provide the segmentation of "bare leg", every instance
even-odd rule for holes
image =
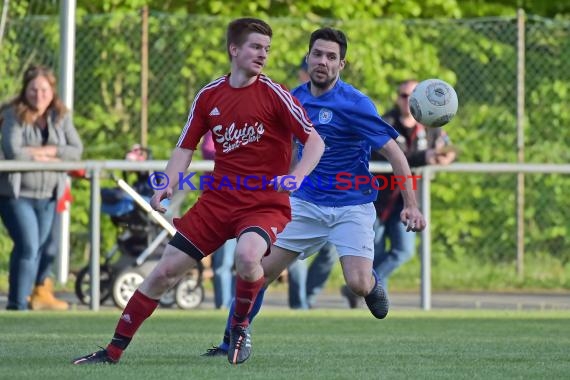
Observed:
[[[343,274],[348,287],[357,295],[364,297],[366,303],[371,312],[376,318],[381,319],[385,318],[389,309],[389,302],[386,293],[372,269],[372,260],[356,256],[342,256],[340,260],[343,270]]]
[[[178,282],[182,276],[192,269],[197,267],[198,264],[196,260],[172,245],[167,245],[163,254],[159,262],[139,287],[139,291],[148,297],[154,299],[159,299],[164,293]]]
[[[374,278],[372,274],[372,260],[363,257],[355,256],[342,256],[340,259],[344,277],[347,285],[354,293],[362,297],[367,296],[370,292],[375,284]]]
[[[266,281],[266,286],[273,282],[279,277],[280,273],[296,260],[297,260],[299,254],[274,245],[271,248],[271,253],[263,258],[262,263],[263,268]]]

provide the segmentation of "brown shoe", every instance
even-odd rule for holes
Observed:
[[[34,289],[32,294],[30,298],[30,308],[33,310],[68,310],[69,306],[67,302],[60,300],[56,298],[53,292],[53,283],[51,279],[47,278],[42,285],[37,285]]]

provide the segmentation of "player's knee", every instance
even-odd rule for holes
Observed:
[[[172,269],[165,266],[156,266],[155,268],[147,278],[145,281],[145,287],[150,292],[155,294],[164,292],[170,288],[177,282],[178,278],[178,271]]]
[[[236,252],[236,271],[243,276],[256,271],[256,270],[260,265],[260,260],[258,256],[253,252],[246,250],[240,252]]]
[[[347,286],[356,294],[363,297],[367,295],[370,291],[370,287],[371,287],[369,279],[365,276],[359,276],[352,278],[347,278]]]

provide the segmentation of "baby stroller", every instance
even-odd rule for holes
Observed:
[[[123,309],[134,292],[154,267],[160,258],[170,236],[177,231],[163,216],[152,209],[148,202],[153,191],[148,184],[148,174],[140,173],[132,187],[123,179],[115,178],[118,188],[105,188],[101,190],[102,204],[102,213],[110,216],[112,222],[118,229],[116,244],[105,256],[100,268],[100,302],[103,303],[111,297],[116,306]],[[192,309],[198,307],[204,299],[204,289],[202,281],[203,267],[199,262],[199,267],[189,272],[159,300],[162,307],[171,307],[175,304],[182,309]],[[85,304],[90,303],[90,274],[89,265],[80,270],[76,277],[75,290],[78,299]]]

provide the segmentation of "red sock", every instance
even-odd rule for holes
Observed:
[[[249,325],[248,315],[253,305],[254,301],[263,285],[265,281],[263,276],[253,282],[249,282],[244,280],[237,274],[236,285],[235,307],[232,319],[231,326],[240,325],[244,326],[244,327]]]
[[[118,361],[123,352],[136,332],[142,324],[154,311],[158,307],[159,301],[150,298],[136,290],[128,302],[118,322],[113,339],[106,349],[111,359]]]

